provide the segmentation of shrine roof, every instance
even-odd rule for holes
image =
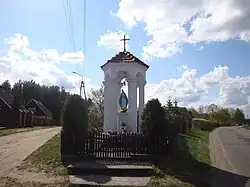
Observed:
[[[103,65],[100,67],[102,68],[106,65],[110,63],[136,63],[146,67],[147,68],[149,68],[149,65],[148,65],[139,59],[129,52],[125,51],[121,52],[120,52],[110,59]]]

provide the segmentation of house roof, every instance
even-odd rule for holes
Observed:
[[[45,107],[43,103],[34,99],[32,99],[32,100],[28,102],[25,106],[29,105],[31,102],[34,102],[44,113],[47,117],[53,117],[52,113],[46,108],[48,107]]]
[[[10,109],[12,109],[12,108],[8,103],[7,101],[6,103],[6,99],[5,101],[0,95],[0,101],[1,99],[3,103]]]
[[[5,91],[0,89],[0,96],[4,102],[6,102],[10,107],[13,103],[13,99],[14,100],[12,95],[9,91]]]
[[[11,93],[8,91],[0,90],[0,100],[2,100],[6,105],[9,109],[16,110],[20,112],[27,112],[25,113],[29,112],[24,106],[19,104],[15,102],[13,97]]]
[[[192,119],[192,117],[190,113],[187,109],[186,107],[178,107],[178,109],[177,109],[180,114],[181,115],[186,119]]]
[[[149,68],[149,65],[146,64],[139,59],[129,52],[125,51],[121,52],[120,52],[110,59],[103,65],[100,67],[102,68],[108,64],[111,63],[136,63],[146,67],[147,68]]]
[[[26,109],[23,105],[20,105],[19,110],[21,112],[25,112],[26,113],[30,112],[30,111]]]
[[[192,117],[190,113],[189,112],[186,107],[173,107],[169,108],[166,108],[166,110],[171,111],[176,111],[177,112],[186,119],[192,119]]]

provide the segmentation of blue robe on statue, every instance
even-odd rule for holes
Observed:
[[[120,95],[119,102],[120,108],[120,112],[126,112],[127,111],[128,101],[127,95],[125,93],[123,89],[122,92]]]

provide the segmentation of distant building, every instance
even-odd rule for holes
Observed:
[[[191,128],[192,126],[192,116],[189,111],[188,111],[186,107],[178,107],[174,106],[176,107],[166,107],[166,111],[170,111],[178,114],[183,117],[183,118],[185,122],[186,127],[187,127]]]
[[[25,106],[28,110],[33,112],[34,114],[33,124],[36,125],[51,125],[53,121],[53,116],[52,114],[43,103],[34,99],[33,99],[29,101]]]
[[[187,127],[192,128],[192,117],[190,113],[187,109],[186,107],[177,107],[177,110],[180,115],[183,116],[184,119],[187,126]]]
[[[5,91],[0,88],[0,125],[1,127],[12,128],[24,127],[32,125],[33,113],[28,111],[25,107],[15,102],[13,97],[9,91]]]

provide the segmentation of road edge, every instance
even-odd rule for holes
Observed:
[[[217,131],[220,129],[218,128],[216,129],[210,133],[210,150],[211,164],[213,167],[233,173],[237,175],[237,171],[228,157],[224,148],[223,147],[222,142],[218,135]],[[241,183],[237,176],[234,176],[235,179],[238,184],[241,185]],[[211,186],[213,186],[213,177],[214,179],[213,172],[214,171],[211,171],[212,177]],[[215,140],[215,139],[217,140],[217,145]],[[216,186],[214,186],[214,187],[218,187]],[[218,151],[220,152],[217,152]]]

